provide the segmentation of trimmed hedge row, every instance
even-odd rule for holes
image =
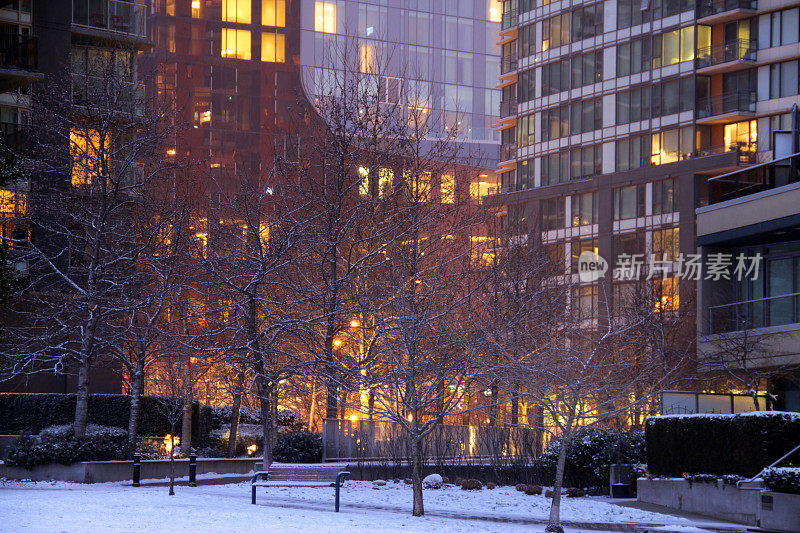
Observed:
[[[38,393],[0,393],[0,434],[37,433],[46,427],[70,424],[74,421],[76,394]],[[88,419],[89,423],[127,429],[130,412],[130,396],[119,394],[91,394],[89,398]],[[165,413],[164,399],[152,396],[142,396],[140,406],[139,435],[162,437],[170,432],[170,425]],[[212,413],[210,407],[194,402],[193,415],[193,443],[195,447],[205,445],[212,425]]]
[[[760,470],[778,459],[800,442],[800,413],[770,412],[757,412],[731,415],[671,415],[648,418],[646,426],[646,449],[648,469],[651,474],[657,476],[680,477],[685,473],[722,475],[733,474],[749,477],[757,474]]]
[[[800,495],[800,468],[772,468],[766,470],[762,476],[766,488],[771,491],[794,494]]]

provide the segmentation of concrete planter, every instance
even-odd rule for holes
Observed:
[[[742,489],[719,482],[713,483],[690,483],[683,478],[665,479],[653,479],[639,478],[637,482],[637,497],[641,501],[745,524],[754,526],[758,524],[758,518],[761,490]]]
[[[0,464],[0,477],[11,479],[28,479],[36,481],[48,480],[67,481],[83,483],[97,483],[127,481],[132,479],[132,461],[91,461],[67,465],[53,464],[37,466],[30,470]],[[223,458],[197,458],[197,475],[212,474],[221,474],[246,475],[253,471],[262,460],[258,458],[231,459]],[[161,479],[169,477],[171,463],[167,460],[143,460],[141,467],[141,479]],[[188,476],[188,459],[175,459],[175,477]]]
[[[763,491],[760,492],[759,519],[759,526],[764,529],[772,531],[792,532],[796,532],[800,531],[800,495]]]

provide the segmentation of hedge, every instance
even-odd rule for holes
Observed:
[[[756,412],[731,415],[700,414],[696,415],[668,415],[649,418],[646,425],[646,453],[649,472],[656,476],[679,477],[686,473],[723,475],[732,474],[750,477],[778,459],[800,442],[800,413],[772,412]]]
[[[0,393],[0,434],[38,433],[42,429],[46,427],[70,424],[74,421],[76,394],[40,393]],[[127,429],[130,411],[130,396],[119,394],[90,394],[89,398],[88,421],[93,424]],[[164,403],[167,399],[151,396],[142,396],[140,405],[139,436],[151,436],[162,437],[170,432],[170,424],[164,413]],[[193,412],[193,446],[204,446],[211,428],[211,408],[194,401]]]
[[[762,475],[766,488],[771,491],[787,493],[800,495],[800,468],[769,468]]]

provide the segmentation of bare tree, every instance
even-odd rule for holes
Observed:
[[[90,371],[108,352],[108,346],[116,341],[107,327],[126,306],[125,286],[134,269],[133,261],[145,244],[128,220],[149,188],[162,177],[166,165],[162,152],[167,134],[165,115],[159,105],[148,103],[146,86],[137,72],[134,50],[113,50],[92,59],[74,57],[69,70],[50,77],[36,87],[32,104],[37,151],[27,162],[34,176],[28,196],[34,240],[15,240],[15,244],[25,248],[24,260],[28,261],[30,283],[18,294],[13,328],[4,351],[16,375],[42,371],[77,371],[77,399],[74,426],[77,435],[83,435],[86,427]]]

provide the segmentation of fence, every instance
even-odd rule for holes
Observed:
[[[438,425],[423,440],[423,456],[426,461],[440,464],[478,462],[496,464],[513,464],[526,461],[541,454],[543,443],[542,432],[528,428],[509,426],[476,426]],[[389,461],[397,463],[410,459],[411,445],[409,437],[397,423],[387,421],[326,419],[323,424],[323,461]]]

